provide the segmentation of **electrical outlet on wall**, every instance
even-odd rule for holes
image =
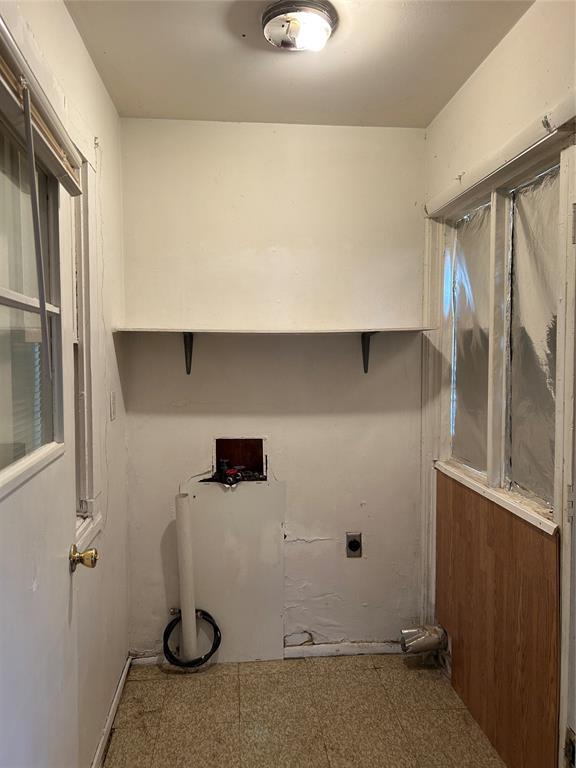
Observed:
[[[346,533],[346,554],[348,558],[362,558],[362,533],[357,533]]]
[[[116,418],[116,393],[113,389],[110,392],[110,408],[109,406],[110,420],[112,423]]]

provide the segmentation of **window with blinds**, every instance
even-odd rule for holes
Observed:
[[[4,125],[0,123],[0,470],[15,462],[54,439],[54,386],[47,363],[42,334],[36,261],[34,243],[31,198],[28,181],[27,154],[16,139]],[[50,265],[55,256],[50,246],[51,212],[49,177],[38,167],[37,172],[40,218],[46,279],[46,294],[50,344],[54,347],[57,334],[55,331],[59,313],[55,291],[51,290]]]

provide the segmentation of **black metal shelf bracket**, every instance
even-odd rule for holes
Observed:
[[[194,332],[183,332],[183,337],[185,357],[186,372],[189,376],[191,373],[193,352]]]
[[[361,344],[363,367],[364,373],[367,375],[369,368],[371,337],[377,333],[377,330],[372,332],[365,332],[361,333]]]

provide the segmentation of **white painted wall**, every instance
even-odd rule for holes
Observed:
[[[170,606],[178,604],[178,591],[173,498],[180,482],[210,467],[215,436],[266,436],[272,475],[288,484],[285,552],[285,635],[309,631],[317,642],[396,640],[401,627],[417,619],[419,602],[420,514],[420,336],[412,333],[382,334],[373,338],[369,375],[362,373],[359,335],[250,336],[200,335],[196,338],[192,376],[185,375],[181,334],[124,334],[122,377],[128,422],[131,595],[131,647],[141,652],[158,648]],[[364,532],[364,559],[346,559],[344,543],[346,531]]]
[[[521,18],[430,124],[426,132],[427,184],[426,200],[433,199],[454,185],[456,178],[461,177],[453,192],[454,196],[467,188],[472,180],[476,180],[475,171],[478,165],[493,170],[507,158],[502,153],[502,148],[520,139],[515,151],[520,151],[547,134],[541,119],[547,114],[553,115],[558,104],[569,102],[572,116],[576,113],[576,4],[568,0],[537,0]],[[523,147],[523,135],[528,137]]]
[[[129,415],[128,444],[132,604],[131,647],[138,651],[157,649],[170,607],[178,602],[175,555],[173,497],[180,481],[210,466],[216,436],[267,435],[271,464],[277,478],[287,482],[285,635],[310,632],[316,642],[389,640],[418,614],[420,379],[420,339],[413,334],[375,337],[370,376],[362,373],[359,335],[303,337],[196,336],[192,377],[185,377],[181,334],[131,336],[123,340],[129,361],[122,376]],[[422,318],[423,228],[423,130],[381,129],[146,120],[123,120],[127,326],[148,328],[298,330],[419,326]],[[365,532],[365,559],[345,559],[344,536],[351,529]]]
[[[12,762],[0,764],[60,768],[84,768],[90,764],[127,654],[127,575],[126,570],[125,419],[111,328],[123,314],[123,247],[120,160],[120,125],[117,113],[63,3],[50,0],[46,2],[0,2],[0,12],[70,134],[97,172],[98,253],[92,254],[94,270],[102,287],[103,317],[95,319],[102,325],[105,341],[104,358],[95,364],[101,386],[96,394],[96,406],[102,429],[104,531],[94,542],[101,554],[101,562],[93,573],[80,568],[71,583],[66,571],[68,539],[63,550],[62,530],[75,515],[73,446],[73,409],[70,378],[65,382],[66,398],[65,422],[67,426],[64,482],[57,475],[59,503],[40,519],[37,500],[53,493],[53,465],[2,504],[2,551],[11,554],[9,579],[2,579],[4,595],[10,594],[17,609],[1,619],[2,671],[13,670],[13,684],[2,684],[0,694],[3,725],[11,739],[2,741]],[[70,616],[76,616],[78,657],[77,682],[75,647],[46,647],[47,630],[61,615]],[[65,717],[66,707],[60,702],[70,691],[70,685],[78,685],[74,693],[80,724],[79,735]],[[64,264],[64,289],[71,292],[72,242],[62,253]],[[108,424],[106,402],[109,389],[118,391],[116,421]],[[62,569],[67,589],[49,577],[55,568]],[[65,336],[68,377],[71,358],[71,330]],[[68,313],[66,322],[70,325],[71,295],[64,298]],[[76,755],[71,763],[65,760],[69,754]],[[73,583],[74,593],[69,593],[68,584]],[[93,148],[97,136],[99,149]]]
[[[126,326],[139,327],[235,330],[322,330],[420,326],[422,317],[423,215],[422,211],[424,135],[421,129],[391,129],[262,124],[240,124],[139,119],[123,121],[124,190],[126,249]]]

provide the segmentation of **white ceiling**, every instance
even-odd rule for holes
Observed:
[[[68,0],[67,6],[122,116],[206,120],[348,125],[425,127],[532,3],[519,0],[410,0],[406,2],[383,0],[333,0],[340,16],[340,26],[322,53],[291,52],[273,49],[262,37],[260,17],[267,0]]]

